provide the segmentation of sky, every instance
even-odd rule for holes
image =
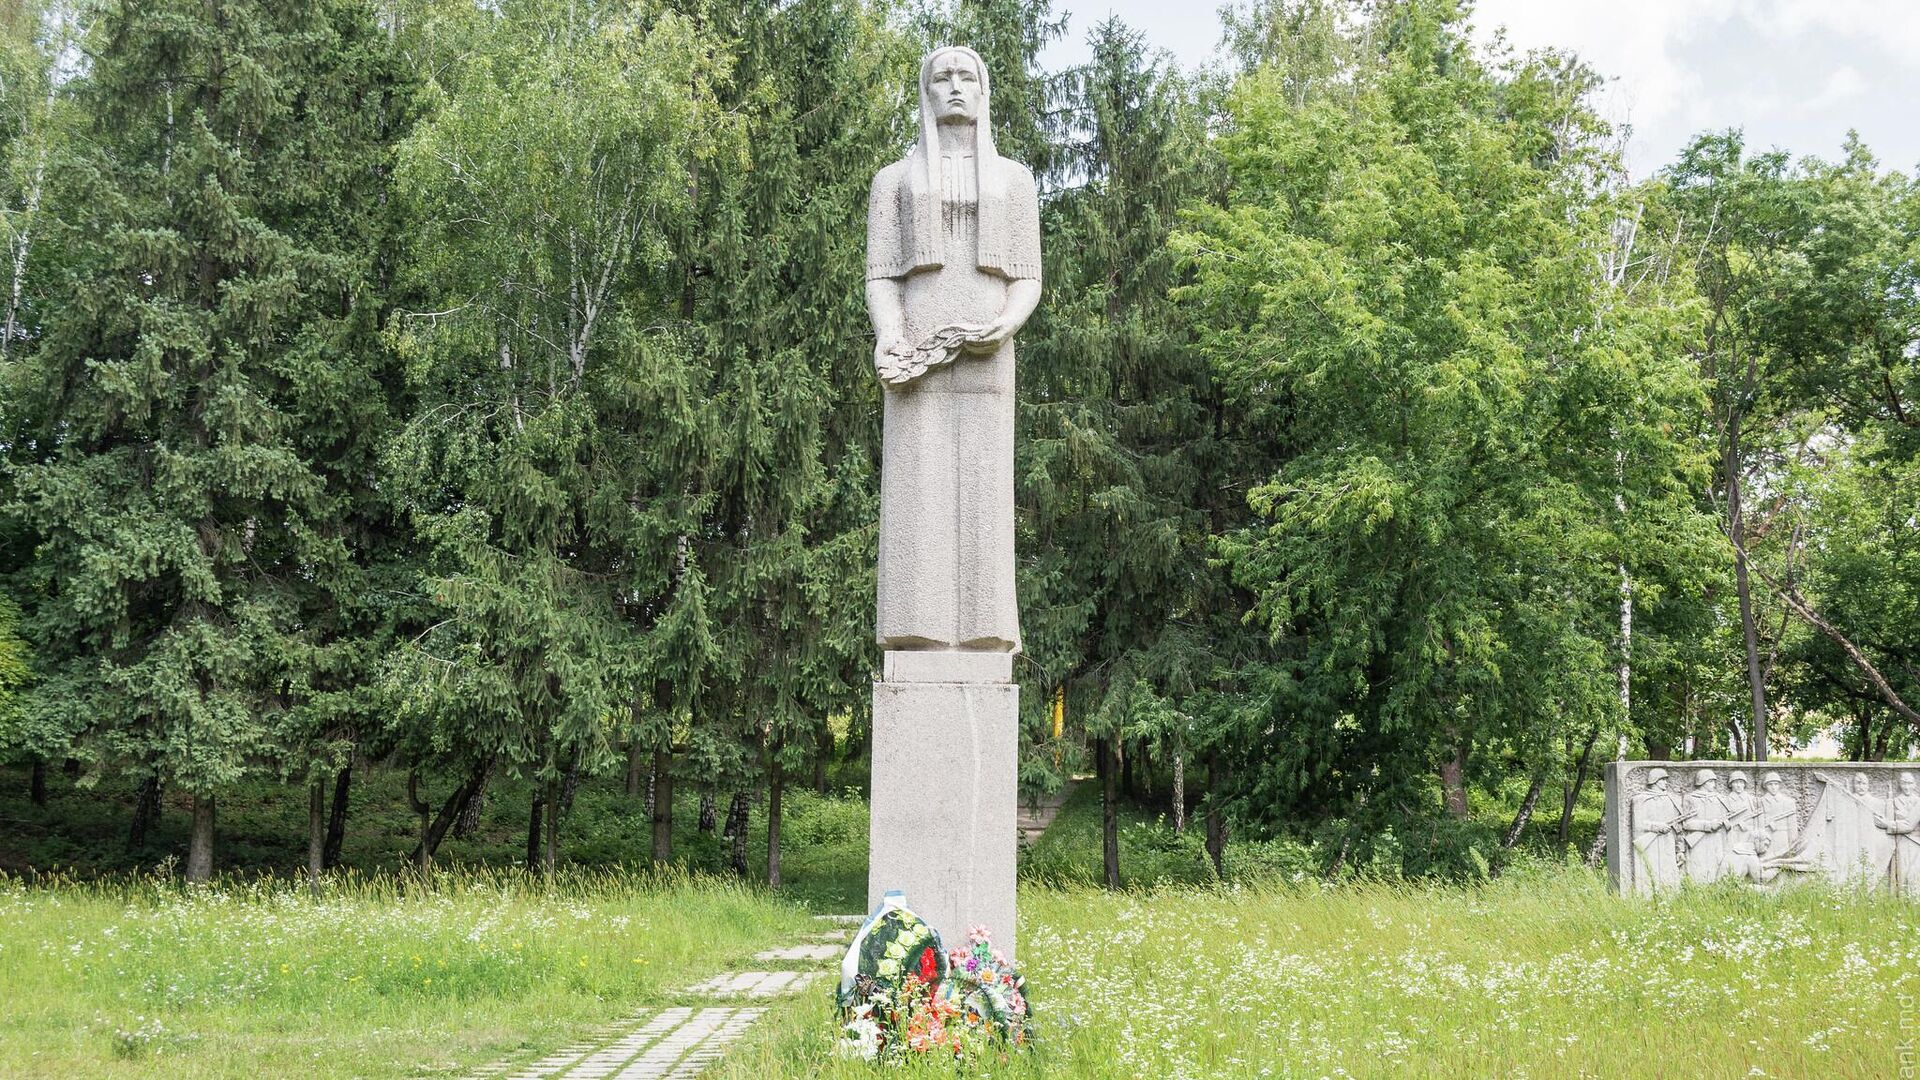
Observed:
[[[1599,103],[1605,117],[1632,129],[1625,160],[1634,177],[1645,177],[1671,161],[1697,131],[1743,128],[1749,149],[1783,149],[1794,155],[1838,159],[1849,128],[1856,130],[1884,167],[1912,174],[1920,164],[1920,0],[1479,0],[1473,20],[1476,40],[1490,47],[1503,26],[1506,42],[1517,52],[1552,47],[1573,51],[1609,81]],[[1041,59],[1051,69],[1086,58],[1085,33],[1111,12],[1190,68],[1211,61],[1220,36],[1216,0],[1055,0],[1055,8],[1071,14],[1068,38],[1053,44]]]

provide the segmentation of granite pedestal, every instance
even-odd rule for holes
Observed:
[[[1011,682],[1011,654],[995,652],[887,652],[882,682],[874,683],[869,888],[870,910],[888,890],[903,890],[908,907],[934,927],[949,947],[964,942],[970,926],[985,925],[1004,954],[1015,956],[1015,911],[1018,713],[1018,687]]]

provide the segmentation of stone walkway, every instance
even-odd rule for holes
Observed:
[[[766,1011],[763,1007],[745,1007],[733,1002],[765,1000],[816,987],[830,975],[821,969],[839,959],[852,935],[852,929],[832,929],[813,935],[813,941],[761,951],[753,958],[771,969],[723,974],[688,987],[682,996],[709,999],[711,1006],[685,1005],[645,1011],[593,1030],[586,1038],[533,1062],[521,1063],[509,1058],[470,1073],[472,1080],[680,1080],[695,1077],[725,1053]],[[857,926],[864,916],[818,916],[818,920],[836,927]]]
[[[1024,802],[1020,803],[1017,812],[1017,825],[1020,847],[1029,847],[1052,823],[1078,781],[1074,779],[1068,779],[1059,790],[1042,800],[1037,807]]]

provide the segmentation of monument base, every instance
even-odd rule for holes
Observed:
[[[1017,870],[1017,793],[1018,687],[1010,682],[1011,657],[1003,653],[888,653],[884,681],[874,683],[869,874],[869,910],[890,890],[902,890],[907,906],[938,931],[948,948],[964,942],[971,926],[986,925],[997,948],[1015,957],[1015,882]]]

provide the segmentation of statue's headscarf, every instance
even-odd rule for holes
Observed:
[[[929,84],[935,61],[951,53],[958,53],[972,61],[979,79],[980,97],[975,124],[975,145],[973,157],[976,183],[974,191],[986,195],[980,181],[987,176],[987,160],[997,156],[991,134],[990,111],[991,98],[989,78],[986,66],[977,52],[965,46],[948,46],[933,50],[923,60],[919,80],[920,138],[918,149],[924,159],[928,194],[922,214],[927,218],[917,224],[929,239],[934,260],[943,263],[943,233],[939,216],[943,187],[942,164],[936,127],[938,122],[929,88]]]

